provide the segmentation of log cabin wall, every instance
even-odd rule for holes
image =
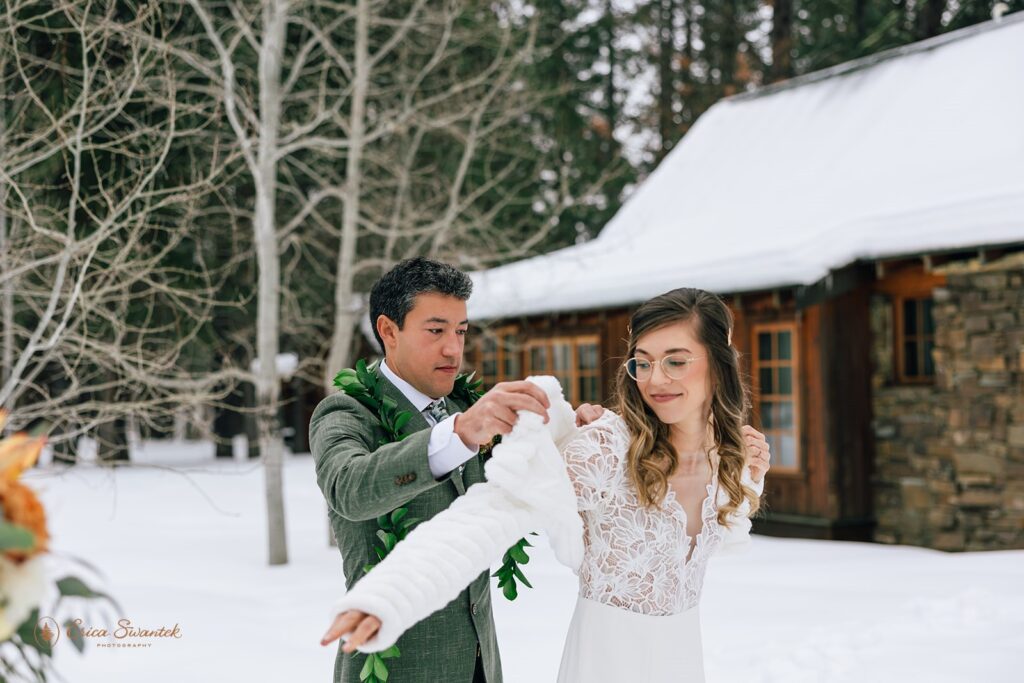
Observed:
[[[773,452],[773,469],[766,483],[764,513],[755,520],[755,531],[762,534],[813,538],[835,538],[835,524],[844,496],[835,488],[834,463],[830,462],[829,422],[824,414],[835,392],[829,388],[829,377],[835,375],[827,361],[831,355],[823,345],[834,341],[836,335],[828,334],[835,319],[834,310],[820,303],[799,307],[795,289],[733,297],[729,301],[736,321],[734,344],[740,352],[744,371],[749,377],[752,394],[752,425],[769,435]],[[780,372],[788,366],[792,373],[784,383]],[[787,352],[783,349],[785,338],[786,334],[793,348]],[[790,405],[780,414],[779,404]]]

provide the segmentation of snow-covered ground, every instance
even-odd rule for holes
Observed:
[[[148,444],[136,457],[147,464],[115,473],[90,467],[35,470],[25,475],[47,503],[54,549],[95,563],[124,613],[82,613],[85,625],[113,630],[119,617],[145,628],[180,626],[181,639],[155,641],[149,648],[88,648],[83,657],[62,640],[56,646],[58,671],[71,683],[104,682],[331,681],[334,651],[317,644],[328,623],[328,607],[342,589],[339,555],[327,545],[325,509],[308,455],[291,456],[285,472],[290,563],[283,567],[266,567],[262,471],[257,464],[213,461],[211,446],[200,444]],[[921,549],[755,537],[750,553],[716,559],[710,568],[701,608],[709,683],[902,681],[1011,683],[1024,680],[1024,551],[951,555]],[[496,595],[496,618],[506,681],[513,683],[553,682],[575,597],[575,577],[558,563],[540,539],[527,572],[535,586],[512,604]]]

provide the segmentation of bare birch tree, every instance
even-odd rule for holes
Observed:
[[[211,94],[221,102],[253,190],[252,228],[259,266],[256,377],[260,447],[266,470],[270,562],[286,562],[281,475],[282,446],[276,423],[279,386],[272,364],[283,338],[305,345],[300,373],[330,390],[334,374],[348,363],[360,310],[360,288],[401,257],[427,253],[475,267],[531,252],[548,234],[565,208],[585,199],[589,188],[569,188],[563,183],[523,206],[523,188],[537,182],[545,167],[568,162],[548,159],[529,114],[550,94],[526,86],[522,73],[535,51],[531,22],[501,4],[370,0],[264,0],[260,2],[180,0],[200,20],[202,39],[178,41],[169,48],[188,57],[211,83]],[[320,295],[326,284],[334,293],[329,300]]]
[[[10,0],[0,16],[0,201],[0,295],[3,311],[0,334],[0,406],[12,409],[19,425],[41,418],[54,424],[56,445],[85,433],[97,434],[130,416],[145,421],[169,415],[181,405],[213,401],[224,378],[233,379],[235,372],[210,375],[202,358],[196,358],[196,336],[216,303],[218,267],[208,266],[194,223],[200,222],[203,197],[214,190],[231,155],[220,150],[206,128],[214,107],[184,92],[173,58],[142,37],[157,32],[163,20],[158,2],[129,8],[113,1],[44,3]],[[202,159],[188,150],[205,149]]]

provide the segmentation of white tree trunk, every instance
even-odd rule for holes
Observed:
[[[277,422],[277,408],[279,389],[276,368],[279,334],[280,278],[276,229],[277,141],[280,119],[280,80],[287,8],[285,0],[268,0],[263,8],[264,35],[259,55],[260,104],[257,167],[255,175],[256,207],[254,222],[254,237],[259,268],[257,350],[259,369],[256,381],[257,393],[257,420],[259,445],[264,467],[268,526],[268,552],[270,565],[286,564],[288,560],[283,498],[283,444]]]
[[[370,9],[368,0],[358,0],[356,10],[355,60],[352,90],[342,229],[336,266],[335,305],[332,339],[323,381],[325,392],[333,391],[333,376],[348,364],[354,331],[359,313],[352,307],[353,270],[358,236],[362,172],[361,164],[365,140],[366,123],[365,118],[366,102],[370,79],[369,30]]]
[[[0,279],[3,283],[0,293],[0,309],[2,333],[0,340],[0,386],[5,385],[13,368],[14,360],[14,332],[13,328],[14,318],[13,308],[14,304],[14,278],[4,278],[3,276],[9,267],[8,262],[11,258],[11,249],[9,245],[7,211],[7,183],[0,179]],[[6,115],[4,101],[0,98],[0,141],[5,140],[4,122]],[[6,64],[0,64],[0,70],[5,68]],[[4,156],[0,150],[0,159]]]

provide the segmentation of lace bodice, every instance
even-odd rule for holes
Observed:
[[[574,487],[584,525],[585,551],[579,574],[581,597],[647,615],[669,615],[684,611],[698,604],[708,559],[723,542],[724,530],[717,520],[718,501],[726,502],[725,491],[717,492],[717,475],[713,475],[701,508],[703,524],[695,540],[688,537],[686,513],[671,488],[660,509],[647,508],[641,504],[629,479],[625,466],[630,437],[626,423],[614,412],[606,410],[602,417],[582,429],[563,451],[566,467]]]

